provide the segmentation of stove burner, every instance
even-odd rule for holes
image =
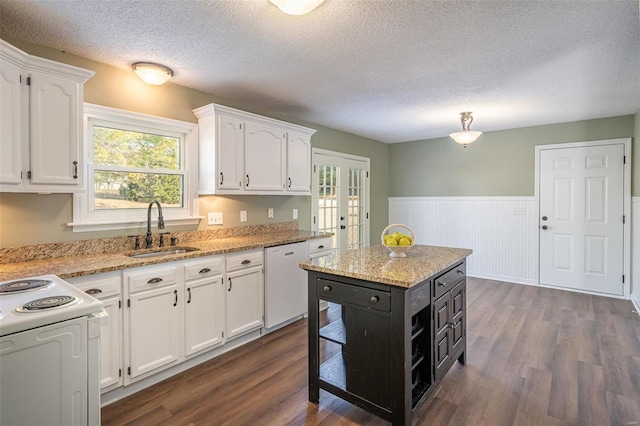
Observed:
[[[32,279],[25,279],[23,280],[19,280],[6,283],[0,285],[0,294],[7,294],[23,292],[37,289],[50,286],[54,282],[50,280]]]
[[[59,307],[75,302],[77,299],[71,296],[52,296],[50,297],[33,300],[23,305],[16,309],[19,312],[36,312],[53,308]]]

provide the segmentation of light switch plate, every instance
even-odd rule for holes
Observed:
[[[240,222],[247,222],[247,211],[243,210],[240,213]]]
[[[269,219],[273,219],[274,217],[274,209],[272,208],[268,208],[268,212],[267,216]]]
[[[298,219],[298,209],[293,209],[293,218],[294,220]]]
[[[209,212],[208,215],[208,225],[222,225],[223,223],[223,213],[221,212]]]

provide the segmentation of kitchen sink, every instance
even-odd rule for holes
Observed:
[[[132,252],[126,253],[126,256],[134,258],[146,258],[153,257],[170,255],[179,254],[201,250],[193,247],[174,247],[172,248],[168,248],[158,249],[150,251],[140,252]]]

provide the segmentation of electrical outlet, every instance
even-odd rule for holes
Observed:
[[[223,223],[223,213],[221,212],[209,212],[208,215],[208,225],[222,225]]]
[[[293,218],[294,220],[298,219],[298,209],[293,209]]]
[[[273,219],[274,217],[274,212],[273,208],[268,208],[268,211],[267,216],[269,219]]]
[[[247,222],[247,211],[243,210],[240,213],[240,222]]]

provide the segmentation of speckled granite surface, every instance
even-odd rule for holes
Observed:
[[[300,264],[303,269],[397,286],[408,288],[419,283],[472,254],[472,250],[468,249],[418,245],[413,246],[406,254],[406,258],[390,258],[388,249],[379,243],[378,245],[314,259]]]
[[[44,244],[2,249],[3,255],[0,267],[0,281],[16,279],[48,274],[53,274],[63,278],[67,278],[155,264],[247,249],[267,247],[304,241],[331,235],[297,230],[297,222],[287,222],[281,224],[248,226],[215,231],[199,231],[176,233],[170,234],[179,238],[178,247],[195,247],[198,251],[147,258],[131,258],[125,254],[133,252],[133,240],[127,237],[62,243],[58,244]],[[135,253],[151,251],[142,249]],[[157,240],[153,246],[157,248]]]

